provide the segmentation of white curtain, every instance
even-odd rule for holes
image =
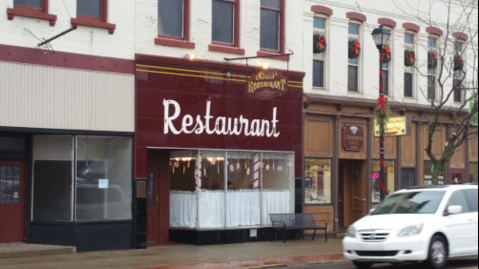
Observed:
[[[291,204],[291,194],[289,190],[274,190],[270,191],[265,189],[262,194],[263,204],[262,216],[263,226],[272,226],[271,220],[269,214],[292,213]]]
[[[205,192],[199,192],[199,228],[203,229],[208,228],[225,228],[225,191],[207,191]]]
[[[260,212],[260,206],[261,192],[252,190],[244,190],[242,191],[228,191],[227,223],[227,227],[253,226],[257,226],[261,225]]]
[[[197,210],[197,200],[196,193],[188,192],[175,192],[171,191],[170,194],[170,227],[175,228],[196,228]]]

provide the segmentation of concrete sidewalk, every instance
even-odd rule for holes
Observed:
[[[264,242],[244,244],[205,246],[178,245],[150,248],[146,250],[136,250],[82,253],[36,257],[31,257],[0,259],[0,269],[9,269],[141,269],[145,268],[164,269],[205,269],[236,268],[283,264],[303,264],[342,259],[342,251],[341,240],[331,240],[328,244],[322,240],[308,241],[288,241],[285,245],[281,242]]]

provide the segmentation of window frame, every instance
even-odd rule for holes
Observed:
[[[35,8],[27,6],[14,4],[13,8],[7,8],[7,12],[8,20],[13,20],[15,16],[19,16],[32,18],[45,20],[49,21],[50,26],[55,26],[57,20],[57,16],[49,13],[49,0],[41,0],[42,8]]]
[[[414,66],[408,67],[405,66],[404,73],[412,74],[412,80],[413,78],[412,85],[412,96],[406,96],[406,84],[404,79],[403,81],[404,85],[403,94],[405,98],[409,98],[416,99],[417,97],[417,86],[416,88],[417,82],[417,78],[416,71],[414,68]],[[416,32],[408,31],[406,31],[404,37],[404,49],[410,48],[414,51],[416,52],[417,50],[417,39],[418,37]],[[407,35],[412,35],[413,37],[413,44],[406,43],[405,39]],[[407,72],[410,71],[407,69],[411,69],[411,72]],[[417,58],[416,61],[417,63]]]
[[[108,23],[108,8],[109,4],[108,0],[100,0],[101,15],[100,17],[96,17],[84,15],[76,15],[77,17],[76,18],[72,18],[71,21],[72,26],[86,26],[98,28],[101,28],[109,30],[109,34],[114,34],[114,33],[116,29],[116,24],[114,24]]]
[[[386,174],[385,186],[386,190],[389,190],[394,189],[390,194],[394,193],[394,192],[398,191],[398,187],[397,189],[398,183],[398,164],[397,160],[393,159],[385,159],[384,161],[386,165],[385,176]],[[388,172],[387,171],[387,165],[388,163],[392,163],[394,168],[394,186],[389,186],[389,179],[387,176]],[[375,202],[374,203],[372,193],[373,195],[373,187],[371,183],[370,193],[369,196],[371,200],[371,204],[374,205],[379,205],[383,201],[379,202]],[[372,173],[376,173],[374,170],[374,163],[379,163],[380,168],[381,167],[381,163],[380,159],[373,159],[372,162]],[[373,175],[368,175],[371,176]]]
[[[313,89],[320,90],[326,90],[328,89],[329,65],[328,56],[329,46],[326,46],[326,50],[322,53],[318,55],[314,54],[313,55],[313,70],[312,85]],[[313,21],[313,38],[315,33],[324,34],[326,40],[329,40],[329,16],[327,16],[320,14],[316,13],[314,16]],[[314,86],[314,75],[315,77],[314,68],[314,61],[323,61],[323,86],[321,87]],[[314,26],[314,19],[317,19],[315,18],[323,19],[324,21],[324,29],[316,28]]]
[[[347,72],[348,76],[347,93],[350,94],[362,94],[362,71],[361,69],[362,65],[362,61],[363,49],[361,46],[361,52],[358,58],[357,57],[358,62],[356,65],[349,62],[349,60],[351,60],[348,55],[348,70]],[[357,67],[357,91],[349,91],[349,66],[353,66]],[[348,29],[351,24],[357,25],[359,27],[357,36],[355,35],[349,34],[349,29],[348,32],[348,45],[351,40],[351,38],[357,37],[356,41],[357,39],[362,45],[363,22],[359,21],[351,20],[348,23]],[[348,50],[347,53],[349,53]]]
[[[452,91],[454,91],[453,96],[453,100],[454,104],[464,104],[465,100],[465,95],[463,89],[462,91],[463,84],[465,77],[464,78],[465,73],[462,71],[455,71],[453,68],[453,80]],[[465,58],[464,41],[457,39],[454,42],[454,56],[456,55],[461,56],[465,62]],[[458,85],[460,89],[461,90],[456,90],[456,79],[462,82]],[[460,101],[457,101],[456,96],[456,91],[460,91]],[[456,77],[456,72],[460,72],[461,76],[460,77]],[[461,46],[459,51],[458,52],[457,47],[458,43]],[[454,69],[454,65],[453,63],[453,67]]]
[[[260,3],[260,21],[261,19],[261,11],[262,9],[275,11],[279,12],[280,19],[279,20],[279,45],[279,49],[278,51],[266,49],[261,48],[261,42],[259,45],[259,51],[257,52],[257,56],[268,56],[278,54],[284,54],[285,52],[285,17],[286,5],[285,0],[280,0],[280,3],[281,7],[279,10],[261,6],[261,0]],[[272,59],[288,61],[289,59],[288,55],[283,57],[275,57],[270,59]],[[259,35],[259,40],[261,40],[261,29]]]
[[[306,176],[306,160],[312,160],[329,161],[331,166],[331,177],[330,181],[331,187],[329,191],[330,192],[331,202],[329,203],[306,203],[305,200],[306,187],[305,186],[304,181],[306,177],[303,179],[302,186],[303,184],[302,193],[303,197],[302,202],[303,206],[314,207],[319,207],[330,206],[334,205],[335,198],[336,194],[334,191],[334,182],[335,174],[333,161],[335,161],[331,158],[311,157],[304,157],[304,172]]]
[[[183,37],[177,37],[161,35],[157,34],[158,37],[154,41],[156,45],[184,48],[191,49],[195,49],[195,43],[191,42],[190,41],[190,0],[183,0]],[[158,10],[157,13],[158,16]]]
[[[234,4],[233,33],[233,44],[224,43],[211,40],[211,44],[209,46],[209,51],[213,51],[215,52],[235,54],[240,55],[244,55],[245,51],[240,48],[241,14],[240,12],[241,8],[241,0],[217,0],[225,2],[232,3]],[[213,25],[212,30],[213,32]]]
[[[428,45],[427,50],[428,48],[428,53],[430,52],[434,52],[438,53],[438,48],[440,39],[439,37],[434,35],[430,35],[429,37],[428,35]],[[430,98],[429,91],[429,78],[433,76],[429,73],[429,71],[432,69],[428,69],[428,84],[427,100],[433,101],[432,100],[436,101],[438,97],[438,94],[437,89],[438,91],[437,82],[438,70],[436,67],[434,74],[434,97],[432,98]],[[435,41],[435,45],[434,47],[430,47],[430,39],[434,39]],[[439,62],[438,65],[439,67]]]

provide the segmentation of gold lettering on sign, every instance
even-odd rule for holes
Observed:
[[[249,82],[249,93],[255,93],[258,89],[265,88],[270,88],[281,91],[285,91],[286,79],[282,79],[278,81],[269,81],[253,82]]]
[[[246,85],[247,87],[247,94],[250,96],[265,100],[274,98],[280,96],[284,95],[288,90],[288,78],[284,76],[281,72],[259,72],[249,78]]]

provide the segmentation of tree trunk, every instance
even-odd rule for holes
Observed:
[[[441,163],[436,164],[438,165],[434,165],[433,170],[432,181],[432,185],[439,185],[439,181],[442,181],[444,184],[444,177],[443,172],[444,174],[444,169],[445,165]],[[443,178],[441,179],[439,178],[442,174]]]

